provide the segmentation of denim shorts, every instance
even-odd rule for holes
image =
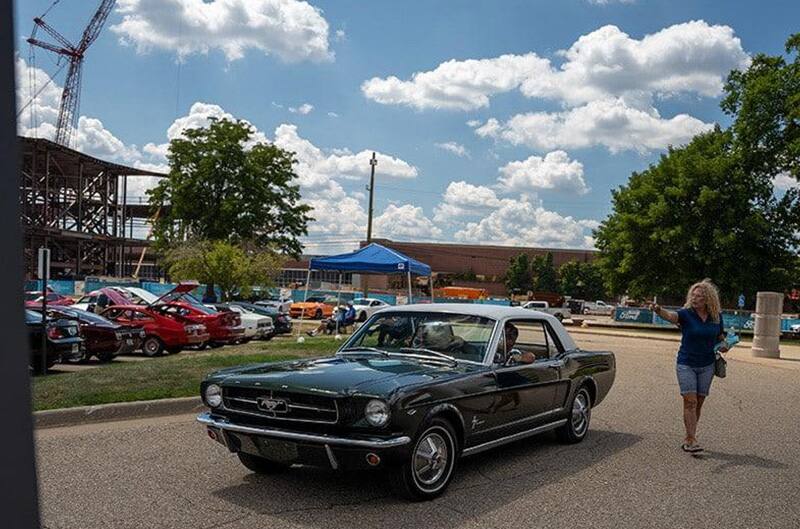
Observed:
[[[701,367],[694,367],[682,364],[676,364],[677,377],[681,395],[685,395],[690,393],[694,393],[700,396],[707,396],[714,376],[714,362],[707,366]]]

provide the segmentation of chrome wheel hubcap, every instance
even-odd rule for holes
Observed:
[[[582,390],[576,397],[573,404],[572,415],[572,427],[576,435],[580,436],[585,432],[588,426],[588,422],[589,404],[587,395]]]
[[[419,482],[425,485],[431,485],[441,478],[447,468],[449,456],[448,444],[442,436],[438,433],[430,433],[421,439],[417,446],[414,456],[414,472]]]

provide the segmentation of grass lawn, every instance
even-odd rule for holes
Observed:
[[[95,368],[88,368],[80,371],[33,377],[32,382],[34,410],[42,410],[108,403],[192,396],[198,395],[199,383],[206,374],[221,368],[250,363],[271,362],[307,357],[323,356],[333,352],[341,343],[329,337],[306,338],[305,343],[297,343],[292,336],[265,342],[257,342],[208,351],[185,351],[176,355],[153,358],[135,362],[118,361]]]

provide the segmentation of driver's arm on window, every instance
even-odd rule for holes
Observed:
[[[535,354],[528,352],[522,352],[518,351],[512,354],[511,358],[515,364],[516,363],[526,364],[533,363],[536,359]]]

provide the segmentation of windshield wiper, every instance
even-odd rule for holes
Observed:
[[[371,352],[380,354],[383,356],[389,357],[389,354],[385,351],[376,348],[370,347],[363,347],[360,346],[356,347],[349,347],[337,352],[336,354],[347,353]]]
[[[454,365],[458,365],[457,359],[452,356],[431,349],[423,348],[404,347],[404,348],[399,349],[399,352],[404,353],[425,353],[450,362]]]

